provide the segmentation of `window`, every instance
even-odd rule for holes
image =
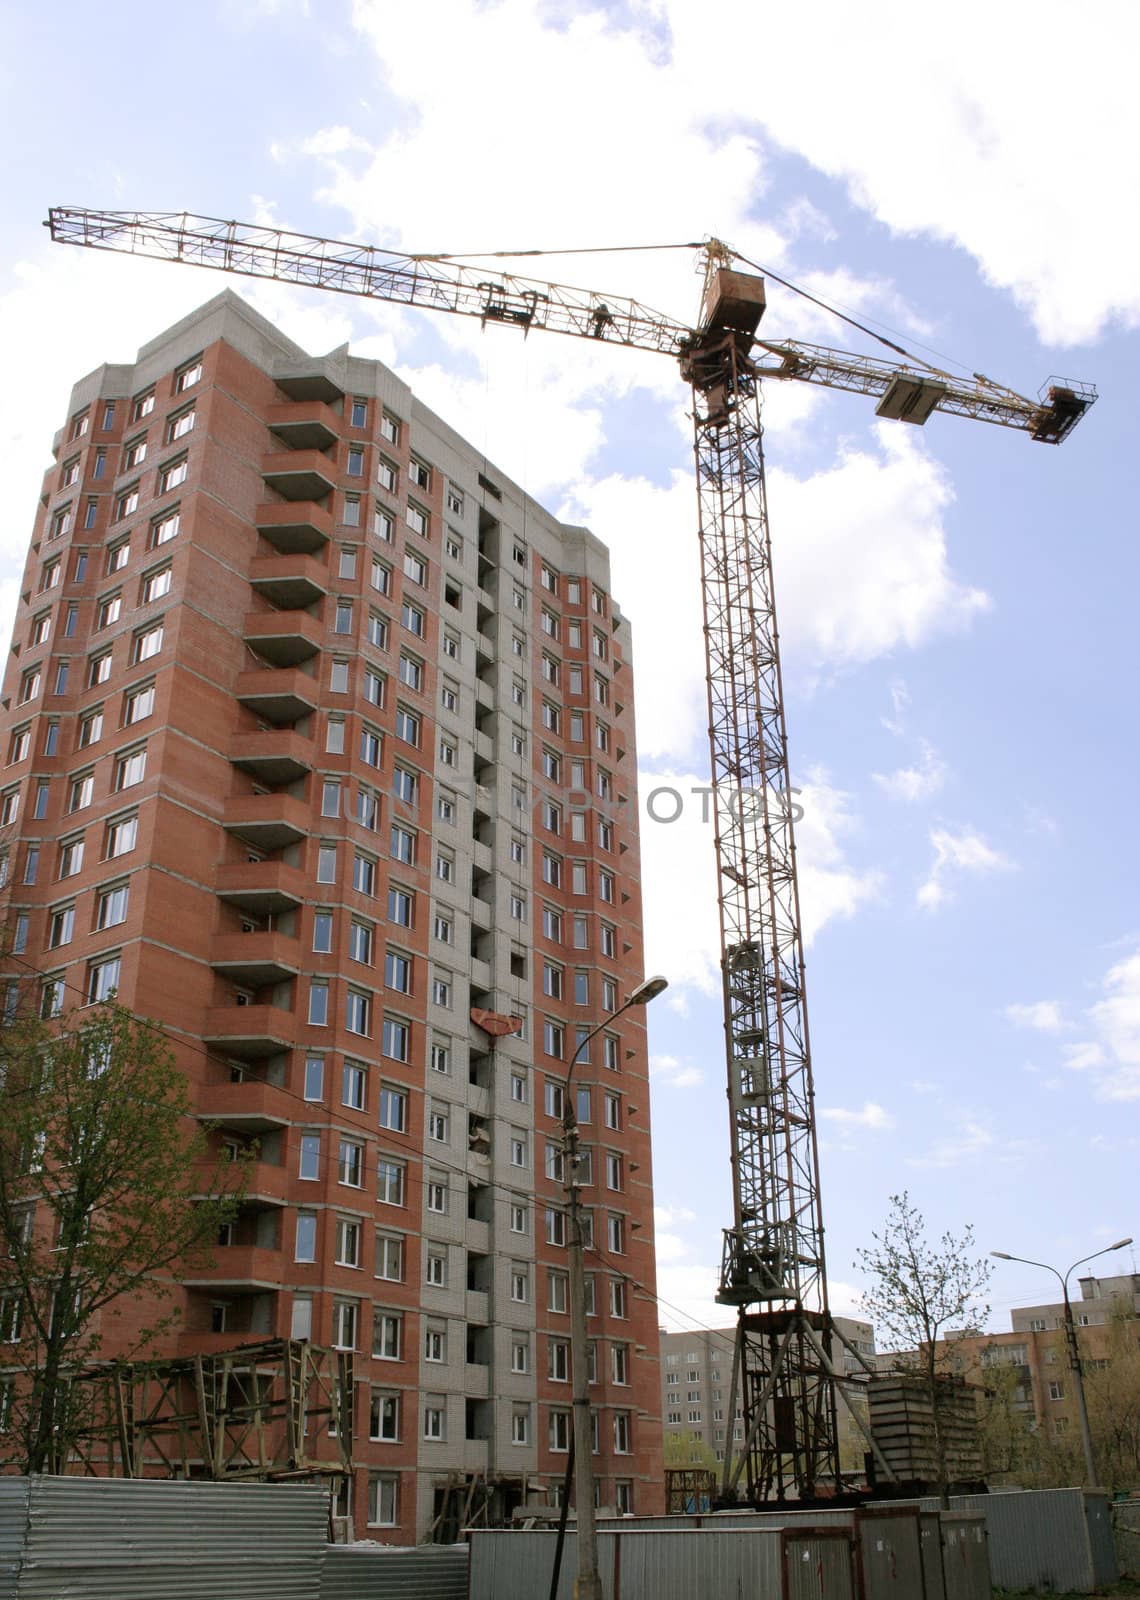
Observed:
[[[131,416],[132,421],[138,421],[153,411],[155,404],[155,391],[151,389],[136,397],[132,405]]]
[[[457,746],[450,740],[445,737],[441,737],[439,747],[439,757],[442,765],[453,767],[457,766],[458,756]]]
[[[386,650],[388,643],[388,627],[387,620],[379,613],[375,611],[370,611],[367,626],[367,639],[370,644],[380,649]]]
[[[545,748],[542,753],[541,768],[544,776],[551,781],[558,783],[561,779],[561,757],[555,752]]]
[[[363,827],[372,831],[376,831],[378,827],[380,806],[379,798],[374,792],[362,785],[357,792],[357,822]]]
[[[451,1056],[449,1044],[439,1041],[433,1041],[431,1048],[431,1070],[443,1073],[450,1073]]]
[[[624,1319],[628,1316],[627,1303],[626,1283],[624,1279],[610,1279],[610,1311],[613,1318]]]
[[[167,444],[174,442],[186,436],[195,427],[195,410],[192,406],[169,417],[166,424],[165,435],[165,440]]]
[[[377,463],[377,481],[383,489],[392,494],[397,493],[398,481],[398,468],[385,457],[379,456]]]
[[[430,517],[428,511],[409,500],[405,513],[405,520],[409,528],[420,537],[430,538]]]
[[[404,1243],[403,1236],[377,1233],[375,1244],[375,1277],[392,1281],[402,1281],[404,1273]]]
[[[60,582],[62,570],[61,563],[58,559],[47,563],[42,567],[39,586],[39,591],[43,592],[56,586]]]
[[[455,866],[454,859],[451,855],[441,851],[436,856],[436,877],[441,881],[450,883],[454,881],[455,873]]]
[[[343,1138],[339,1141],[338,1154],[338,1183],[356,1188],[363,1187],[364,1148],[360,1143],[351,1139]]]
[[[608,1218],[607,1234],[609,1251],[617,1254],[624,1253],[625,1247],[625,1222],[623,1216],[611,1214]]]
[[[432,1001],[434,1005],[443,1008],[450,1008],[452,995],[452,975],[441,970],[433,976],[432,989]]]
[[[381,419],[380,428],[381,435],[388,441],[394,444],[399,442],[400,434],[400,422],[388,414],[383,412]]]
[[[188,459],[184,457],[167,465],[160,472],[158,491],[160,495],[168,493],[184,483],[188,475]],[[137,492],[134,497],[137,505]]]
[[[362,477],[364,472],[364,452],[363,447],[355,445],[348,447],[346,463],[346,475],[354,477]]]
[[[353,609],[351,601],[345,600],[338,600],[335,607],[334,616],[334,633],[342,635],[351,634],[353,625]]]
[[[564,1030],[561,1024],[548,1018],[544,1023],[544,1048],[547,1055],[561,1060],[564,1050]]]
[[[385,986],[391,990],[403,993],[412,993],[412,958],[398,951],[388,951],[385,958]]]
[[[70,943],[74,930],[74,905],[55,909],[50,915],[48,927],[48,949],[55,949]]]
[[[401,607],[401,621],[406,630],[417,637],[424,637],[426,633],[426,622],[424,613],[409,601],[404,600]]]
[[[95,528],[98,517],[100,501],[94,497],[89,497],[86,501],[82,526],[85,531],[89,531]],[[104,455],[101,451],[96,460],[96,467],[95,476],[100,478],[103,474],[100,469],[106,461]]]
[[[622,1168],[622,1156],[615,1152],[607,1152],[605,1160],[606,1174],[606,1186],[613,1190],[621,1190],[623,1173]]]
[[[326,1026],[328,1022],[328,1009],[329,987],[325,980],[311,980],[310,985],[307,1019],[310,1026]]]
[[[201,358],[196,358],[184,366],[176,373],[174,386],[176,394],[184,392],[197,383],[202,376],[202,365]]]
[[[358,1268],[360,1263],[361,1223],[354,1219],[338,1217],[336,1221],[335,1238],[335,1261],[337,1265]]]
[[[512,1262],[510,1270],[510,1298],[516,1303],[529,1303],[529,1268],[525,1262]]]
[[[358,1307],[356,1301],[336,1300],[333,1305],[333,1328],[332,1343],[335,1349],[352,1350],[356,1349]]]
[[[448,558],[458,562],[462,557],[462,542],[458,535],[449,528],[445,542],[445,551]]]
[[[375,895],[376,871],[376,862],[371,858],[358,852],[354,854],[353,867],[353,888],[358,892],[367,896]]]
[[[369,1434],[371,1441],[394,1442],[399,1439],[399,1396],[374,1390],[371,1396]]]
[[[14,730],[11,738],[9,748],[8,763],[12,764],[24,760],[29,753],[31,733],[30,724]]]
[[[381,766],[383,746],[381,732],[365,723],[361,728],[360,737],[360,758],[365,764],[375,767]]]
[[[603,869],[599,869],[598,876],[598,891],[599,899],[610,904],[614,903],[615,897],[615,880],[613,874]]]
[[[92,961],[88,966],[85,990],[87,1003],[96,1003],[107,999],[117,990],[120,978],[120,959],[117,955]]]
[[[379,1125],[390,1130],[403,1133],[407,1131],[408,1098],[406,1092],[389,1085],[383,1085],[380,1091],[379,1114]]]
[[[323,1100],[324,1066],[324,1058],[320,1055],[310,1055],[306,1057],[304,1072],[304,1100],[319,1102]]]
[[[382,1034],[382,1052],[388,1058],[404,1062],[409,1061],[410,1041],[410,1030],[409,1025],[396,1019],[386,1018],[383,1023]]]
[[[69,785],[68,811],[73,812],[83,808],[90,804],[93,797],[94,781],[94,773],[90,771],[73,776]],[[0,821],[6,822],[13,819],[6,814],[9,798],[18,799],[18,791],[11,791],[3,797],[4,808],[0,813]]]
[[[410,549],[406,549],[403,560],[403,572],[407,579],[421,586],[426,585],[428,576],[428,561]]]
[[[96,929],[101,930],[120,924],[127,919],[130,887],[126,884],[119,884],[103,890],[98,895],[96,909]]]
[[[354,494],[345,494],[343,498],[341,520],[345,527],[359,528],[361,520],[361,496]],[[342,552],[340,577],[351,577],[355,575],[355,553],[352,552],[349,570],[345,570],[345,557],[348,552]]]
[[[115,792],[137,784],[144,779],[146,766],[146,748],[142,747],[119,755],[115,763],[113,785]]]
[[[355,579],[356,574],[357,552],[354,546],[346,545],[340,547],[338,555],[338,577],[347,580]]]
[[[374,930],[371,924],[354,919],[350,922],[349,939],[349,951],[350,959],[366,965],[371,965],[373,960]]]
[[[564,982],[563,968],[548,962],[543,965],[543,992],[550,998],[561,1000],[563,996]]]
[[[351,988],[346,992],[345,1003],[345,1025],[347,1031],[368,1038],[371,1033],[371,1019],[372,999],[368,993]]]
[[[164,629],[161,623],[135,635],[132,646],[131,661],[137,663],[150,659],[162,649]]]
[[[428,1137],[438,1142],[447,1143],[449,1139],[449,1113],[446,1105],[437,1103],[432,1105],[428,1118]]]
[[[555,1208],[547,1207],[545,1215],[546,1242],[551,1246],[564,1247],[566,1243],[566,1216],[564,1212]]]
[[[512,1127],[509,1141],[510,1161],[513,1166],[525,1169],[528,1165],[528,1153],[527,1136],[524,1130]]]
[[[352,1061],[346,1061],[343,1066],[342,1077],[342,1104],[356,1110],[364,1110],[366,1101],[367,1070],[362,1064]]]
[[[389,544],[394,543],[395,527],[394,518],[378,503],[374,503],[373,514],[372,531],[375,537]],[[390,592],[386,586],[384,592]]]
[[[138,819],[136,814],[126,817],[117,819],[108,823],[106,839],[105,858],[110,859],[130,852],[135,846],[137,839]],[[79,849],[82,853],[82,841],[80,840]]]
[[[1051,1381],[1049,1384],[1049,1396],[1051,1400],[1062,1400],[1064,1397],[1064,1386],[1062,1382],[1058,1381]]]
[[[395,732],[397,737],[412,746],[418,747],[420,739],[420,729],[421,725],[419,716],[403,707],[398,707],[395,720]]]
[[[151,683],[128,692],[124,698],[123,725],[132,725],[144,719],[152,714],[155,702],[155,685]]]
[[[385,678],[372,667],[365,667],[363,678],[363,694],[365,699],[372,704],[378,706],[383,706],[384,700]]]
[[[379,1359],[397,1360],[401,1358],[403,1347],[403,1321],[402,1314],[397,1312],[383,1312],[378,1310],[374,1313],[373,1324],[373,1356]]]
[[[27,703],[38,695],[42,679],[41,671],[38,667],[25,672],[21,680],[18,700],[20,704]]]
[[[405,1168],[403,1164],[381,1156],[377,1163],[377,1189],[379,1202],[403,1207],[405,1201]]]
[[[553,887],[560,887],[562,882],[562,859],[548,851],[543,851],[542,876],[544,882]]]

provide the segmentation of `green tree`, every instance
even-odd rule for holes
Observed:
[[[209,1263],[209,1247],[237,1210],[242,1182],[242,1167],[210,1162],[207,1133],[193,1115],[184,1078],[159,1030],[110,1001],[82,1009],[50,1026],[28,1017],[11,1021],[0,1033],[0,1335],[7,1356],[0,1401],[7,1415],[9,1455],[25,1472],[62,1471],[81,1419],[79,1395],[69,1376],[92,1359],[129,1305],[134,1332],[130,1352],[136,1355],[172,1324],[174,1315],[161,1310],[178,1272]]]
[[[856,1266],[870,1279],[861,1296],[863,1311],[875,1325],[877,1342],[890,1339],[904,1353],[902,1366],[919,1376],[931,1419],[931,1444],[943,1506],[949,1503],[948,1397],[953,1366],[953,1341],[948,1346],[943,1337],[948,1330],[966,1334],[979,1333],[989,1315],[989,1305],[982,1300],[992,1270],[987,1260],[973,1255],[974,1235],[970,1224],[959,1238],[947,1232],[935,1243],[927,1241],[925,1220],[905,1192],[891,1197],[891,1208],[881,1234],[872,1234],[873,1248],[858,1250]]]

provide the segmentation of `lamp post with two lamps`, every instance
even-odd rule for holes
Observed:
[[[665,977],[655,976],[643,980],[614,1012],[579,1040],[568,1069],[563,1092],[564,1187],[568,1214],[568,1253],[571,1338],[572,1411],[575,1464],[575,1492],[577,1531],[577,1600],[601,1600],[602,1591],[598,1569],[595,1506],[595,1485],[588,1380],[588,1360],[582,1224],[578,1175],[579,1158],[579,1131],[572,1076],[593,1038],[609,1027],[628,1009],[649,1004],[669,986]]]
[[[1086,1471],[1089,1489],[1097,1487],[1097,1475],[1077,1336],[1068,1289],[1068,1278],[1076,1267],[1101,1255],[1122,1249],[1133,1242],[1130,1236],[1074,1262],[1063,1275],[1059,1270],[1048,1264],[1019,1257],[1000,1250],[991,1250],[990,1254],[998,1259],[1034,1266],[1052,1273],[1062,1285],[1064,1320],[1070,1367],[1074,1378]]]

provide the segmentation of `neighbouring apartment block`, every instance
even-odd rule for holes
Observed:
[[[710,1451],[718,1463],[725,1461],[726,1450],[744,1443],[743,1407],[739,1395],[732,1404],[731,1386],[736,1335],[735,1326],[682,1333],[661,1330],[662,1414],[665,1438],[679,1439],[678,1456],[687,1445],[691,1454],[707,1459]],[[851,1415],[854,1407],[866,1426],[867,1416],[863,1361],[873,1368],[875,1357],[874,1336],[871,1324],[837,1316],[833,1322],[848,1344],[836,1339],[833,1345],[833,1366],[838,1376],[854,1377],[854,1381],[842,1387],[850,1402],[837,1401],[837,1428],[842,1470],[862,1471],[866,1437]]]
[[[560,1126],[564,1078],[579,1041],[600,1028],[574,1073],[584,1155],[591,1388],[600,1501],[621,1511],[660,1511],[662,1464],[646,1040],[640,1011],[605,1024],[643,974],[630,630],[610,592],[607,550],[586,530],[559,524],[433,414],[384,366],[340,351],[313,359],[228,291],[144,346],[133,364],[104,366],[76,384],[36,515],[5,682],[0,847],[11,948],[6,994],[54,1016],[109,995],[162,1024],[217,1141],[255,1150],[242,1214],[216,1248],[214,1268],[180,1287],[181,1326],[158,1353],[179,1354],[292,1335],[354,1355],[354,1471],[341,1496],[358,1535],[408,1543],[429,1536],[449,1493],[481,1487],[501,1517],[525,1498],[557,1498],[571,1438],[568,1278]]]

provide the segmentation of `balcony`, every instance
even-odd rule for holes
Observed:
[[[309,830],[310,812],[304,802],[293,796],[277,793],[239,796],[227,802],[221,823],[227,832],[258,848],[270,851],[281,849],[306,837]]]
[[[294,401],[271,406],[266,415],[266,422],[271,432],[292,450],[325,450],[337,442],[339,419],[331,409],[318,398],[305,401]]]
[[[492,740],[485,732],[474,731],[474,751],[477,760],[492,763],[494,759],[494,746]]]
[[[311,741],[289,729],[266,731],[262,730],[237,736],[231,745],[230,759],[235,765],[269,784],[284,784],[302,777],[312,770],[313,758]]]
[[[469,977],[472,990],[491,990],[491,967],[487,961],[472,957],[470,961]]]
[[[481,708],[493,711],[495,707],[495,694],[491,685],[481,680],[476,680],[475,687],[475,696],[477,705]]]
[[[328,573],[325,561],[300,552],[255,557],[250,567],[250,585],[256,592],[276,607],[287,611],[302,610],[320,600],[327,593]]]
[[[314,711],[317,704],[317,687],[314,679],[297,669],[270,668],[243,672],[238,676],[235,698],[263,720],[275,724],[289,724]]]
[[[281,1252],[276,1249],[267,1249],[254,1246],[231,1245],[219,1248],[214,1252],[215,1266],[210,1273],[182,1279],[187,1288],[229,1289],[244,1293],[269,1290],[276,1291],[281,1287]]]
[[[491,1392],[490,1385],[490,1370],[487,1366],[480,1363],[469,1362],[465,1365],[464,1374],[464,1392],[467,1397],[476,1398],[488,1398]]]
[[[255,513],[255,522],[260,534],[285,556],[322,551],[332,534],[332,519],[330,513],[313,503],[296,502],[288,503],[272,502],[259,505]]]
[[[269,487],[290,501],[320,501],[331,494],[335,486],[335,464],[317,449],[280,451],[263,457],[261,464],[261,476]]]
[[[296,868],[279,861],[268,861],[227,863],[218,869],[214,890],[220,898],[256,916],[266,916],[296,909],[305,899],[307,884],[303,874]]]
[[[493,854],[490,845],[474,840],[472,845],[473,855],[473,864],[475,868],[484,873],[490,873],[493,868]]]
[[[242,633],[247,644],[268,662],[279,667],[294,666],[318,653],[323,639],[324,628],[320,619],[305,611],[272,610],[247,613],[244,619]]]
[[[470,911],[472,924],[475,929],[486,931],[492,927],[493,906],[486,899],[473,894],[470,904]]]
[[[201,1120],[243,1133],[260,1134],[289,1125],[291,1118],[291,1098],[282,1088],[252,1077],[240,1082],[218,1082],[205,1085],[200,1093],[197,1114]],[[256,1161],[248,1171],[250,1191],[255,1187],[255,1179],[263,1188],[267,1185],[278,1198],[276,1203],[284,1204],[285,1168]]]
[[[259,930],[225,935],[212,941],[209,960],[212,967],[242,987],[259,988],[291,979],[296,976],[299,969],[297,939],[285,934]]]
[[[254,1060],[284,1052],[294,1045],[296,1020],[292,1012],[270,1005],[233,1005],[213,1008],[207,1013],[203,1037],[205,1042],[228,1057],[246,1060]]]
[[[275,382],[278,388],[294,402],[320,401],[327,404],[345,399],[345,391],[321,369],[315,369],[308,372],[276,377]]]
[[[468,1289],[465,1295],[465,1320],[469,1328],[474,1326],[483,1327],[489,1323],[489,1295],[485,1292]],[[470,1362],[467,1369],[470,1371]]]

